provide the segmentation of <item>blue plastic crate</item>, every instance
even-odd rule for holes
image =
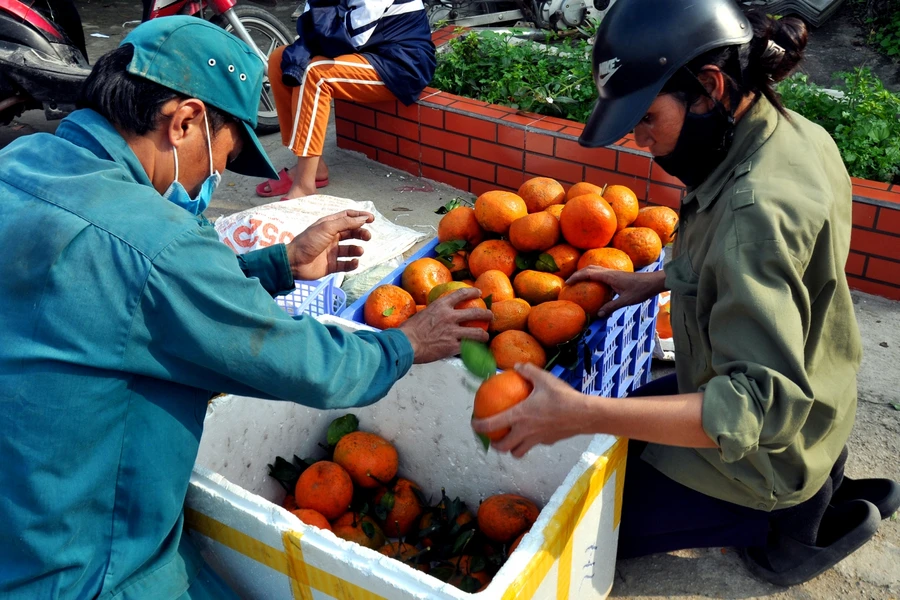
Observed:
[[[290,315],[295,317],[302,315],[318,316],[323,315],[338,315],[344,307],[346,300],[346,294],[335,282],[335,275],[330,275],[320,280],[307,281],[295,280],[296,289],[285,295],[275,297],[275,302],[280,306]]]
[[[558,365],[551,369],[552,374],[586,394],[613,397],[622,397],[649,380],[656,318],[659,307],[655,296],[641,304],[622,308],[616,311],[606,319],[592,322],[579,345],[577,352],[577,362],[571,369]],[[387,284],[400,285],[403,271],[412,262],[420,258],[434,256],[438,240],[434,238],[372,288]],[[340,317],[364,324],[364,306],[371,289],[342,312]],[[639,271],[650,272],[661,270],[664,259],[664,250],[658,261]]]

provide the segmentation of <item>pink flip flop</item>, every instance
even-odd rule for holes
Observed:
[[[283,197],[289,190],[293,182],[289,172],[285,167],[279,174],[279,179],[275,180],[271,179],[261,183],[256,186],[256,195],[266,198],[280,195]],[[317,179],[315,183],[317,188],[321,188],[326,187],[329,183],[329,178]]]

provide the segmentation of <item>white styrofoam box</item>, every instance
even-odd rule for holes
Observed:
[[[266,465],[279,456],[318,457],[317,447],[332,419],[352,411],[359,417],[361,429],[379,434],[395,443],[400,456],[400,473],[416,481],[430,497],[437,499],[443,486],[451,498],[460,496],[474,512],[481,500],[495,493],[518,493],[543,506],[538,521],[480,597],[496,599],[605,598],[612,587],[627,441],[608,436],[579,436],[548,447],[538,446],[521,460],[493,452],[483,453],[468,423],[477,382],[456,359],[412,367],[383,400],[371,406],[352,410],[320,411],[295,404],[232,396],[219,397],[210,405],[186,504],[186,524],[208,561],[243,597],[266,599],[292,598],[386,600],[466,598],[470,595],[392,559],[305,524],[279,506],[285,491],[267,473]],[[365,328],[354,323],[322,317],[350,329]]]

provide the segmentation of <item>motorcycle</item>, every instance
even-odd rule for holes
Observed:
[[[426,10],[432,27],[444,24],[466,27],[498,26],[515,23],[519,24],[526,22],[537,29],[576,33],[591,23],[599,22],[615,0],[425,0]]]
[[[0,124],[6,124],[26,110],[43,108],[47,120],[60,119],[74,110],[80,87],[90,72],[81,21],[71,1],[37,0],[0,0]],[[274,15],[258,7],[238,5],[236,0],[150,0],[144,4],[142,21],[169,15],[191,15],[206,19],[241,38],[265,61],[275,48],[292,43],[295,37]],[[266,76],[260,98],[257,132],[263,134],[278,131],[278,122],[270,86]]]

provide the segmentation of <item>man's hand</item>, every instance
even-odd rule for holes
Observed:
[[[514,457],[521,458],[534,446],[540,444],[550,445],[564,439],[585,433],[597,433],[586,431],[586,423],[590,423],[589,415],[595,407],[592,401],[600,402],[604,399],[584,396],[556,377],[530,363],[516,365],[516,371],[535,385],[532,393],[522,402],[496,415],[482,419],[473,419],[472,426],[477,433],[486,433],[510,427],[511,431],[500,440],[492,443],[492,448],[500,452],[511,452]]]
[[[469,321],[491,321],[492,313],[488,310],[479,308],[455,309],[456,305],[466,300],[480,297],[481,292],[476,288],[464,288],[447,294],[435,301],[400,325],[399,329],[405,333],[414,350],[414,363],[426,363],[459,354],[462,339],[470,339],[481,342],[488,342],[489,336],[485,330],[474,327],[465,327],[460,324]]]
[[[665,275],[663,271],[648,273],[635,273],[622,271],[596,266],[588,266],[576,272],[565,283],[570,285],[582,281],[595,281],[609,286],[618,297],[602,306],[598,312],[598,317],[605,318],[621,307],[640,303],[656,295],[665,290]]]
[[[332,273],[350,271],[358,267],[359,262],[357,258],[363,254],[363,247],[356,245],[339,245],[340,241],[351,239],[366,241],[371,239],[371,232],[362,228],[364,224],[374,222],[374,215],[365,211],[345,210],[345,211],[321,218],[293,239],[287,246],[287,253],[293,277],[298,280],[315,280]]]

